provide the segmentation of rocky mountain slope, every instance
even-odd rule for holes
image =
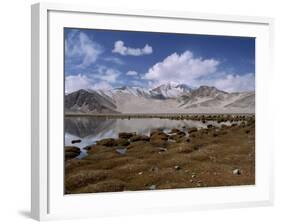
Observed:
[[[105,113],[254,113],[255,109],[255,92],[243,92],[229,93],[210,86],[201,86],[198,88],[192,88],[184,84],[177,85],[169,84],[165,84],[149,90],[139,87],[130,87],[126,86],[109,90],[80,90],[72,93],[65,96],[65,104],[66,112]]]
[[[105,95],[102,95],[95,91],[79,90],[77,91],[69,94],[65,96],[65,108],[66,112],[81,112],[102,113],[118,113],[117,109],[116,111],[116,106],[113,100],[109,97]]]

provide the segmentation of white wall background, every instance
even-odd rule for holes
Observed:
[[[0,135],[1,142],[0,147],[1,156],[0,161],[0,223],[30,223],[34,221],[29,218],[30,198],[30,5],[37,1],[25,0],[2,0],[0,10],[0,94],[1,98]],[[229,1],[223,0],[172,0],[168,1],[162,0],[83,0],[77,1],[73,0],[65,1],[57,0],[57,2],[67,2],[83,4],[94,4],[98,6],[145,9],[171,10],[246,15],[275,17],[276,21],[275,28],[275,77],[271,74],[264,74],[273,79],[272,103],[272,116],[276,116],[276,122],[270,131],[275,142],[275,199],[275,206],[269,207],[217,210],[167,214],[116,218],[106,218],[95,220],[79,220],[79,223],[137,223],[217,223],[236,223],[281,223],[281,198],[280,192],[281,186],[281,161],[280,145],[278,141],[281,136],[280,131],[281,122],[277,115],[281,113],[280,107],[281,103],[280,94],[281,78],[280,74],[281,70],[279,66],[280,54],[281,26],[281,10],[277,0],[262,0],[258,1],[242,0]],[[58,222],[60,223],[77,223],[77,220]]]

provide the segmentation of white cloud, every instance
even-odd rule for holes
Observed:
[[[134,76],[138,75],[138,72],[131,70],[126,73],[126,74],[130,76]]]
[[[80,75],[66,76],[65,81],[65,92],[66,94],[82,89],[111,89],[112,87],[108,82],[104,81],[96,81],[84,75],[78,74]]]
[[[82,75],[82,74],[66,76],[65,79],[65,92],[68,93],[82,89],[111,89],[113,84],[117,82],[117,79],[120,74],[120,71],[116,70],[117,69],[108,68],[104,66],[98,66],[98,67],[95,73],[86,75]]]
[[[140,87],[144,87],[144,83],[138,80],[131,80],[132,85]]]
[[[255,90],[255,75],[252,73],[247,73],[249,74],[241,75],[235,75],[229,74],[225,76],[224,77],[206,81],[202,84],[207,85],[205,84],[209,85],[214,86],[219,89],[222,90],[229,92],[236,92],[247,91],[251,91]]]
[[[100,82],[96,82],[92,88],[92,89],[101,90],[108,90],[113,88],[112,85],[111,86],[108,82],[102,81]]]
[[[191,51],[187,51],[182,54],[173,53],[173,54],[167,57],[161,62],[157,63],[150,68],[147,73],[143,75],[142,79],[148,80],[149,86],[154,87],[166,83],[184,83],[191,86],[195,87],[199,87],[201,85],[215,86],[217,88],[228,92],[251,91],[255,89],[255,75],[252,73],[240,75],[238,74],[228,74],[224,72],[219,70],[220,61],[213,59],[203,59],[200,57],[194,57]]]
[[[66,59],[70,66],[75,66],[81,68],[85,68],[94,63],[102,52],[103,51],[102,46],[92,40],[85,33],[75,30],[77,31],[72,31],[68,36],[68,37],[65,41],[65,53]]]
[[[158,85],[163,83],[172,82],[184,83],[188,84],[192,86],[196,85],[197,79],[208,76],[216,72],[220,61],[213,59],[208,59],[196,58],[190,51],[186,51],[182,54],[174,53],[167,57],[161,62],[157,63],[151,67],[148,71],[142,78],[149,80],[152,85]]]
[[[87,76],[79,74],[80,75],[70,76],[66,76],[65,79],[65,91],[66,93],[70,93],[74,91],[76,91],[80,89],[90,89],[94,86],[93,85],[91,81]]]
[[[133,48],[125,46],[124,42],[120,40],[117,40],[114,45],[114,49],[111,51],[114,53],[118,53],[124,56],[127,55],[138,56],[152,54],[153,50],[151,46],[147,44],[142,48]]]
[[[91,75],[94,78],[100,80],[106,81],[110,83],[112,83],[116,82],[117,79],[120,74],[120,71],[115,69],[109,68],[108,68],[105,66],[99,65],[97,70],[96,73]]]

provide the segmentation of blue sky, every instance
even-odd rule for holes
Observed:
[[[184,83],[193,87],[197,87],[201,85],[210,85],[229,92],[254,90],[255,86],[255,39],[248,37],[234,37],[201,35],[183,34],[140,32],[117,31],[86,29],[79,29],[65,28],[64,32],[65,38],[65,87],[67,93],[81,89],[109,89],[126,85],[131,86],[139,86],[147,88],[153,88],[159,85],[167,83]]]

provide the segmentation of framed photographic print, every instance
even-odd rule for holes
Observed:
[[[32,216],[39,220],[67,218],[110,216],[143,213],[183,211],[190,209],[255,206],[271,204],[273,199],[272,183],[273,179],[271,137],[268,131],[270,126],[270,110],[267,106],[272,70],[272,32],[273,20],[269,18],[158,11],[98,9],[93,7],[41,3],[32,5]]]

